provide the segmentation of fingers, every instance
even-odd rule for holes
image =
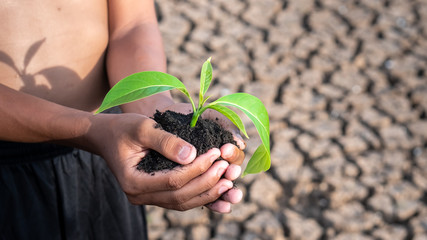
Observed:
[[[199,198],[202,193],[209,192],[216,188],[218,193],[210,194],[205,194],[204,198],[209,198],[205,195],[211,195],[214,199],[210,199],[213,201],[227,191],[232,187],[231,181],[219,183],[221,177],[226,171],[229,164],[225,161],[217,161],[205,173],[194,179],[189,182],[183,187],[174,191],[167,191],[159,194],[159,197],[163,199],[171,199],[175,202],[182,203],[186,203],[191,199],[197,196]]]
[[[244,150],[246,148],[246,144],[241,135],[240,134],[239,130],[238,129],[234,129],[234,131],[231,131],[232,135],[233,135],[233,139],[236,141],[237,145],[238,146],[240,150]]]
[[[206,205],[210,210],[221,213],[229,213],[231,210],[231,204],[235,204],[240,202],[243,198],[243,194],[241,190],[233,187],[224,194],[221,197],[221,198],[211,203]],[[224,175],[225,178],[231,181],[233,181],[239,177],[241,173],[241,167],[237,165],[231,164],[227,169],[227,170]]]
[[[221,152],[221,157],[226,160],[230,163],[233,164],[240,165],[243,163],[245,156],[244,152],[234,145],[232,144],[225,144],[220,148]]]
[[[195,196],[193,198],[189,199],[186,201],[178,201],[171,204],[166,204],[165,207],[168,208],[176,210],[183,211],[191,209],[197,207],[202,206],[215,201],[216,200],[221,197],[221,195],[233,187],[233,186],[232,182],[225,179],[221,179],[214,187],[203,193]]]
[[[206,153],[198,157],[190,164],[174,168],[174,169],[166,171],[161,171],[157,172],[153,175],[148,174],[144,172],[139,171],[137,178],[134,179],[134,182],[137,182],[139,189],[134,193],[149,193],[165,191],[172,191],[177,190],[181,188],[195,178],[201,175],[207,171],[212,165],[215,160],[219,158],[220,154],[219,149],[211,149]]]
[[[194,146],[180,138],[159,128],[155,128],[153,122],[153,126],[143,128],[143,144],[147,147],[156,151],[172,161],[176,162],[180,164],[187,164],[191,162],[195,159],[197,152]]]
[[[218,197],[232,187],[231,181],[227,181],[222,184],[217,184],[222,176],[226,172],[229,165],[226,161],[216,161],[213,165],[206,173],[195,179],[194,179],[186,185],[186,189],[182,189],[179,193],[181,193],[191,198],[197,196],[202,192],[209,191],[211,189],[219,186],[218,190]]]
[[[210,208],[218,212],[229,212],[231,208],[231,203],[240,201],[239,194],[233,188],[233,182],[240,174],[241,168],[233,163],[240,164],[245,156],[239,148],[231,144],[224,145],[221,149],[211,149],[206,153],[196,158],[196,149],[189,143],[167,132],[155,127],[153,119],[144,118],[138,115],[127,115],[123,122],[128,124],[117,124],[124,127],[128,134],[124,136],[123,131],[117,131],[116,152],[105,154],[110,167],[118,180],[129,201],[134,204],[151,204],[175,210],[186,210],[211,203]],[[153,175],[136,169],[134,165],[140,161],[149,149],[153,149],[171,160],[183,165],[172,170],[156,172]],[[225,160],[215,161],[222,155]]]
[[[207,204],[206,207],[213,211],[220,213],[230,213],[231,211],[231,204],[232,203],[221,200],[217,200],[217,201]]]
[[[240,175],[242,170],[240,166],[239,165],[231,164],[230,165],[227,169],[227,170],[224,175],[225,178],[232,181],[236,180]]]
[[[232,204],[234,204],[238,203],[242,200],[243,196],[243,192],[240,189],[236,188],[232,188],[221,197],[222,200],[229,202]]]
[[[140,179],[134,182],[141,186],[143,189],[134,189],[134,194],[127,193],[129,201],[134,204],[151,204],[170,209],[178,210],[182,211],[212,203],[207,207],[217,212],[226,213],[231,210],[231,205],[240,201],[242,197],[242,193],[239,189],[233,188],[233,181],[240,175],[241,169],[239,165],[230,165],[225,160],[215,161],[220,155],[219,149],[211,149],[211,150],[195,159],[192,163],[167,172],[158,172],[153,176],[147,173],[139,172]]]
[[[240,202],[243,198],[243,194],[241,190],[236,188],[233,188],[228,191],[219,199],[213,202],[206,205],[206,207],[213,211],[221,213],[230,213],[231,211],[231,204],[235,204]]]
[[[205,205],[216,200],[229,190],[233,188],[233,182],[227,179],[221,179],[221,177],[226,171],[229,165],[226,161],[217,161],[203,174],[193,179],[182,187],[175,190],[155,192],[142,194],[135,196],[128,197],[131,202],[135,204],[154,204],[165,208],[183,211],[193,208]],[[199,160],[207,160],[200,157],[193,162],[195,163]]]

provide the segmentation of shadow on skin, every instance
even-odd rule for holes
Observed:
[[[89,80],[99,76],[99,72],[103,65],[104,64],[103,57],[100,58],[94,67],[83,80],[75,71],[64,66],[58,66],[48,67],[35,72],[28,72],[28,68],[41,47],[46,41],[46,37],[33,43],[28,49],[25,55],[22,69],[20,69],[14,60],[5,52],[0,50],[0,63],[3,63],[13,69],[22,81],[23,85],[19,90],[19,91],[28,93],[49,100],[50,93],[67,91],[67,87],[62,80],[66,77],[68,84],[73,83],[69,87],[82,90],[79,93],[83,95],[92,93],[88,92],[85,92],[89,83]],[[60,99],[56,99],[56,102],[63,104],[67,103],[69,107],[79,108],[79,99],[72,99],[70,102],[69,95],[65,94],[63,96],[59,96]],[[38,84],[36,80],[37,76],[43,76],[48,82],[44,84]],[[87,100],[96,100],[96,97],[92,98],[87,98]],[[105,85],[104,95],[108,91]],[[93,103],[93,107],[99,103]],[[104,97],[100,95],[99,98]]]
[[[27,92],[27,90],[34,91],[35,88],[37,92],[46,92],[55,89],[55,76],[58,76],[58,73],[65,74],[68,76],[70,76],[77,81],[81,81],[80,77],[72,70],[66,67],[58,66],[46,68],[34,73],[28,73],[27,69],[33,58],[36,54],[39,49],[43,44],[47,38],[44,38],[38,41],[37,41],[31,45],[25,55],[23,69],[21,70],[17,67],[13,59],[3,51],[0,50],[0,62],[4,63],[13,69],[19,75],[25,85],[18,90],[23,92]],[[45,85],[37,85],[35,78],[37,75],[41,75],[45,77],[49,82],[52,87],[50,88]]]

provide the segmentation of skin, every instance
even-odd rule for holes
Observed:
[[[123,114],[92,114],[99,106],[108,89],[124,77],[135,72],[150,70],[166,72],[166,62],[152,0],[66,1],[62,0],[39,1],[35,0],[19,4],[15,1],[3,1],[0,6],[0,101],[0,140],[22,142],[51,142],[80,148],[98,154],[104,158],[132,204],[150,204],[177,210],[185,210],[205,205],[214,211],[225,213],[231,211],[231,205],[242,200],[242,191],[234,188],[232,182],[240,175],[244,144],[239,135],[234,135],[241,148],[228,144],[218,149],[214,149],[196,158],[196,150],[192,145],[164,131],[154,128],[154,121],[149,118],[156,110],[172,109],[183,112],[188,111],[189,105],[174,103],[169,92],[163,93],[122,106]],[[136,170],[134,166],[152,148],[172,160],[185,165],[178,170],[157,173],[153,176]],[[233,132],[238,131],[220,114],[221,123]],[[216,113],[206,112],[205,117],[211,118],[218,117]],[[226,161],[213,162],[220,154]]]

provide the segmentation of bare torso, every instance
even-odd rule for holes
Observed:
[[[108,82],[105,75],[104,60],[108,39],[107,0],[50,0],[46,1],[34,0],[20,1],[6,0],[0,2],[0,83],[17,90],[67,106],[88,111],[94,111],[100,103],[107,90]]]

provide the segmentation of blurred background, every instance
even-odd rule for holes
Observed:
[[[206,59],[212,55],[214,81],[209,93],[215,98],[235,92],[248,92],[258,97],[265,103],[270,115],[272,166],[268,172],[239,179],[237,185],[244,193],[244,201],[234,206],[231,214],[220,215],[201,208],[185,212],[171,211],[148,206],[149,239],[278,239],[394,239],[427,239],[427,0],[157,0],[158,14],[169,64],[168,72],[182,79],[193,95],[198,92],[200,68]],[[252,124],[245,118],[246,125],[251,137],[247,142],[247,159],[251,156],[260,141]]]

